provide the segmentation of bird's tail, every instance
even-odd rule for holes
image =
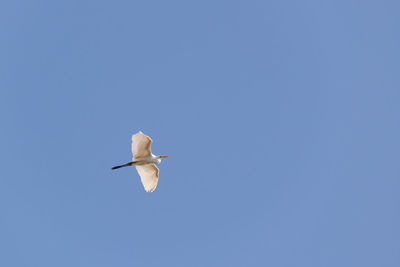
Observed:
[[[130,166],[134,164],[134,162],[130,162],[122,165],[112,167],[112,170],[124,167]]]

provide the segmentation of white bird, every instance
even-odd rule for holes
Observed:
[[[160,163],[162,158],[166,158],[169,156],[156,156],[151,153],[151,147],[152,139],[140,131],[132,136],[132,151],[133,157],[132,161],[123,165],[116,166],[112,168],[114,170],[123,167],[135,165],[138,172],[141,178],[142,183],[146,192],[153,192],[156,188],[158,181],[159,174],[159,170],[155,165]]]

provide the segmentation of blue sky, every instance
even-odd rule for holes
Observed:
[[[399,15],[399,1],[308,1],[3,1],[0,5],[0,112],[1,123],[0,236],[0,266],[333,266],[400,266],[400,164]],[[134,167],[111,171],[111,167],[131,160],[130,137],[139,130],[153,137],[153,153],[171,155],[160,164],[160,178],[156,192],[146,194]]]

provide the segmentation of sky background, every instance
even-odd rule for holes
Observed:
[[[382,266],[400,266],[400,62],[400,1],[313,0],[291,1],[70,1],[0,1],[0,163],[0,265],[9,267],[118,266]],[[111,171],[112,166],[128,162],[131,158],[131,135],[140,130],[151,136],[153,153],[171,155],[160,164],[160,179],[155,193],[145,193],[134,167]]]

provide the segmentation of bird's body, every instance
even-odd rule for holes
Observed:
[[[152,141],[150,137],[144,134],[141,131],[136,134],[132,135],[132,152],[133,156],[132,161],[123,165],[116,166],[111,169],[117,169],[123,167],[131,166],[135,165],[138,172],[141,178],[142,183],[144,187],[147,192],[153,192],[157,186],[159,170],[155,165],[161,163],[161,158],[165,158],[169,156],[156,156],[151,153],[151,145]]]
[[[159,156],[155,156],[154,154],[150,154],[152,155],[144,158],[134,159],[132,160],[136,163],[133,165],[137,165],[154,164],[159,164],[161,162],[161,158],[160,160]]]

